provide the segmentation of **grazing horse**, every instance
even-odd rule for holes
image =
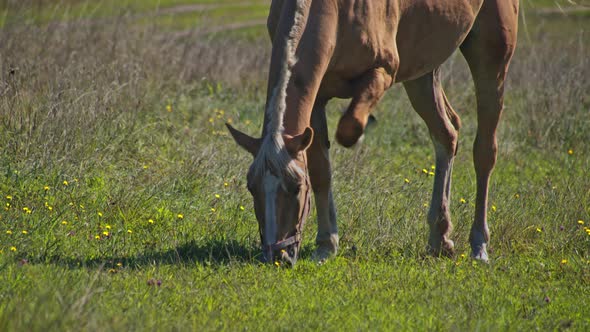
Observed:
[[[458,134],[461,124],[459,117],[450,105],[441,85],[440,66],[458,47],[468,63],[474,82],[477,101],[478,127],[473,149],[477,186],[475,213],[470,235],[472,258],[488,261],[489,231],[486,218],[489,177],[495,164],[497,151],[496,130],[503,106],[504,84],[508,67],[516,45],[519,0],[272,0],[267,26],[272,42],[272,48],[262,138],[253,138],[227,125],[235,141],[255,157],[247,175],[247,186],[253,197],[265,259],[270,262],[278,258],[295,263],[301,243],[301,227],[309,212],[310,190],[314,192],[318,222],[315,259],[323,260],[338,250],[338,235],[335,209],[332,192],[329,153],[330,146],[324,108],[331,98],[352,98],[350,105],[340,119],[336,133],[336,140],[345,147],[353,146],[363,134],[372,109],[394,82],[402,82],[413,107],[427,125],[435,149],[436,165],[432,197],[427,219],[430,229],[428,248],[433,255],[453,255],[454,242],[449,238],[452,226],[449,209],[453,160],[457,151]]]

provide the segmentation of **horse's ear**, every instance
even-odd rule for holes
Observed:
[[[256,156],[260,147],[261,143],[261,139],[254,138],[234,128],[228,123],[226,123],[227,128],[237,144],[249,152],[254,156]]]
[[[307,127],[302,134],[296,135],[297,136],[284,135],[285,146],[288,152],[293,156],[297,155],[298,152],[306,150],[311,144],[313,140],[314,133],[312,128]]]

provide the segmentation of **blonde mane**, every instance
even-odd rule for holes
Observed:
[[[287,89],[291,75],[291,70],[297,61],[295,53],[296,50],[297,38],[301,36],[305,23],[304,10],[305,0],[297,0],[293,24],[286,38],[278,81],[272,92],[272,96],[265,111],[268,119],[267,129],[258,154],[255,159],[252,168],[256,173],[268,168],[274,175],[283,175],[283,172],[292,177],[303,171],[291,164],[292,158],[286,150],[284,141],[282,136],[284,129],[283,123],[287,105],[286,106]]]

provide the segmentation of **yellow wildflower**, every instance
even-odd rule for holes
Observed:
[[[466,202],[467,201],[463,198],[460,198],[460,203],[465,204]]]
[[[410,180],[407,178],[405,178],[404,181],[406,183],[410,183]]]
[[[219,194],[215,194],[215,198],[218,198],[219,200],[220,196]]]
[[[240,204],[240,208],[239,206],[240,210],[244,211],[245,209],[245,207],[241,205]]]
[[[102,235],[103,234],[104,236],[108,236],[111,234],[107,231],[103,231]]]
[[[435,165],[431,165],[431,169],[434,170],[435,170]]]
[[[435,174],[435,173],[431,171],[429,172],[428,173],[429,176],[434,176]]]
[[[274,265],[275,264],[278,268],[280,266],[280,262],[279,261],[275,261]]]
[[[168,104],[167,106],[166,104],[166,111],[168,112],[172,112],[172,106]]]
[[[149,222],[147,223],[154,224],[154,220],[153,219],[149,219],[148,221]]]
[[[569,154],[567,155],[573,155],[574,153],[573,149],[568,149],[567,153]]]
[[[224,182],[224,186],[226,187],[229,186],[228,182]]]
[[[18,249],[14,246],[11,246],[10,249],[11,251],[16,252],[17,250]]]
[[[214,212],[217,210],[214,208],[209,209],[212,211],[210,212]]]
[[[27,235],[28,233],[28,231],[26,230],[22,230],[22,234]]]
[[[492,205],[491,208],[493,212],[496,212],[497,208],[495,205]]]
[[[132,230],[130,229],[128,229],[127,232],[128,234],[132,234]]]
[[[519,197],[520,199],[520,196],[517,192],[514,196],[514,198],[518,199]]]
[[[584,225],[584,221],[583,220],[579,220],[576,222],[580,225]]]
[[[102,217],[103,215],[103,213],[101,212],[96,213],[98,214],[98,217]]]
[[[106,226],[105,224],[105,228],[109,230],[112,228],[108,223]]]
[[[99,234],[98,236],[97,234],[95,237],[96,240],[99,240],[100,238]]]
[[[13,233],[11,230],[7,230],[6,233],[8,235],[12,235]]]
[[[50,190],[50,187],[48,186],[44,186],[44,190],[46,191]]]
[[[537,227],[536,230],[537,232],[541,233],[542,231],[542,229]]]
[[[67,225],[69,223],[65,220],[64,220],[60,223],[63,225]]]
[[[124,265],[120,262],[119,261],[116,265],[119,267],[122,267]]]
[[[183,219],[184,217],[184,215],[182,214],[178,214],[177,217],[179,219]]]
[[[67,180],[65,180],[62,182],[64,186],[68,186],[69,184]]]
[[[425,174],[428,174],[428,170],[424,168],[423,170],[422,168],[422,172]]]
[[[13,198],[11,195],[7,195],[6,198],[8,200],[12,200]]]
[[[568,260],[566,259],[562,259],[561,262],[562,265],[564,265],[568,263]]]

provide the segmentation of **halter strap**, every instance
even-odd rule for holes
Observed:
[[[304,201],[304,206],[303,211],[299,218],[297,223],[296,228],[295,234],[284,239],[269,245],[264,245],[265,251],[269,253],[269,257],[272,256],[272,252],[283,249],[290,246],[294,244],[300,244],[302,240],[302,230],[306,218],[309,213],[311,202],[310,196],[311,188],[310,190],[311,184],[309,180],[307,168],[305,174],[305,181],[309,190],[306,191]],[[305,164],[307,165],[307,160],[305,160]],[[306,159],[305,154],[304,155],[304,159]]]

